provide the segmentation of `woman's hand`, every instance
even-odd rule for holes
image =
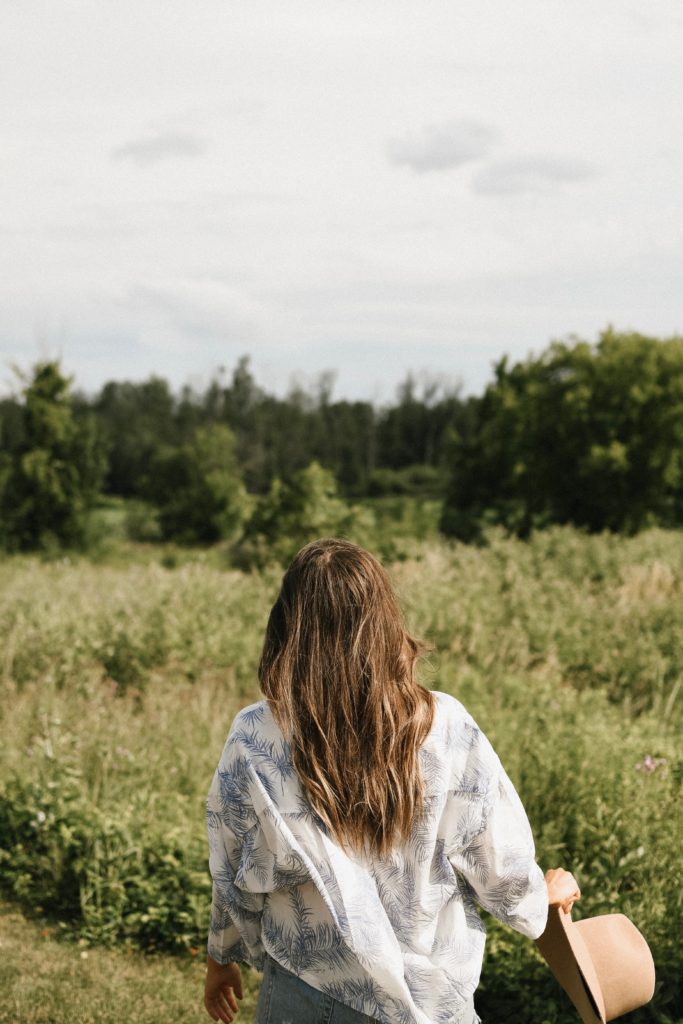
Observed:
[[[548,891],[548,901],[551,906],[561,906],[565,914],[570,912],[574,902],[581,898],[581,894],[578,885],[572,874],[561,868],[548,869],[545,875],[545,879]]]
[[[207,963],[207,972],[205,984],[204,1005],[210,1017],[215,1021],[221,1021],[225,1024],[230,1024],[239,1009],[236,999],[241,999],[243,995],[242,980],[239,965],[235,962],[224,965],[219,964],[208,956]]]

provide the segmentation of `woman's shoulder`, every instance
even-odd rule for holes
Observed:
[[[476,725],[472,716],[463,704],[456,698],[452,695],[446,692],[435,690],[431,690],[432,694],[435,700],[435,712],[434,719],[435,723],[439,721],[445,721],[453,723],[460,723],[464,725]]]
[[[494,766],[497,758],[487,737],[466,707],[456,698],[450,694],[439,691],[432,691],[436,702],[434,718],[430,735],[436,745],[440,746],[448,756],[459,755],[469,760],[473,758],[479,762],[487,762]]]
[[[273,718],[267,699],[263,699],[244,707],[238,712],[234,719],[231,727],[231,731],[236,729],[251,728],[259,726],[269,725]]]
[[[230,728],[229,737],[234,736],[240,738],[259,736],[270,741],[282,742],[284,738],[274,715],[270,703],[266,698],[241,709],[235,717]]]

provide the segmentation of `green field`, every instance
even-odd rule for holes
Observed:
[[[0,563],[0,709],[4,740],[0,757],[0,887],[6,899],[1,914],[0,1022],[27,1022],[189,1020],[202,1020],[201,969],[210,896],[204,828],[204,799],[232,717],[239,707],[258,698],[256,670],[267,613],[279,585],[279,571],[248,575],[221,569],[219,557],[184,552],[175,559],[165,550],[163,566],[146,553],[129,563],[13,558]],[[421,669],[426,684],[458,695],[488,734],[522,795],[536,837],[539,863],[574,870],[583,891],[580,914],[625,911],[644,932],[653,950],[658,978],[655,1002],[629,1020],[665,1024],[683,1021],[682,886],[683,682],[683,534],[651,530],[629,539],[556,528],[521,542],[492,533],[483,549],[432,541],[408,545],[391,569],[412,629],[435,645]],[[569,1024],[577,1019],[529,941],[490,921],[488,950],[477,1006],[485,1023]],[[257,979],[252,977],[241,1019],[251,1020]]]

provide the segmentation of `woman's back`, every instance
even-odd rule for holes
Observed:
[[[242,710],[233,723],[207,799],[207,820],[214,891],[208,951],[218,963],[243,959],[262,969],[266,954],[313,987],[370,1016],[388,1022],[455,1022],[478,984],[486,933],[474,901],[532,939],[543,933],[547,915],[547,891],[524,810],[491,745],[460,703],[447,694],[436,693],[432,725],[418,751],[424,798],[409,833],[387,853],[378,854],[367,841],[362,852],[340,842],[314,810],[292,762],[292,750],[266,700]]]

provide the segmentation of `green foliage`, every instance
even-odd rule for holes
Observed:
[[[181,543],[211,543],[234,534],[239,526],[244,512],[245,494],[234,450],[234,437],[230,429],[221,423],[196,428],[190,442],[178,448],[164,448],[157,453],[153,462],[149,492],[157,504],[159,527],[164,538],[172,538]]]
[[[445,479],[443,469],[427,464],[408,465],[400,469],[380,468],[373,471],[368,480],[368,495],[373,496],[405,495],[428,496],[440,496],[444,489]]]
[[[195,424],[193,420],[183,435],[176,422],[176,402],[167,382],[159,377],[153,376],[141,383],[111,381],[106,384],[92,404],[92,409],[107,441],[108,451],[108,464],[105,485],[107,492],[123,496],[143,498],[147,493],[150,482],[150,466],[160,447],[172,446],[189,437]]]
[[[23,390],[23,403],[17,411],[21,418],[21,429],[17,428],[10,443],[0,455],[0,541],[10,550],[40,549],[50,552],[64,546],[83,545],[87,535],[87,512],[94,505],[105,468],[104,453],[93,417],[89,415],[76,418],[69,396],[69,380],[62,375],[58,362],[46,362],[35,365],[31,379]]]
[[[144,834],[139,830],[142,822],[140,794],[132,794],[128,807],[117,807],[115,815],[99,807],[83,788],[80,769],[43,755],[34,779],[27,782],[12,774],[6,781],[0,808],[0,834],[4,837],[0,855],[0,885],[6,893],[33,906],[42,906],[67,923],[77,922],[81,934],[106,942],[124,942],[152,949],[187,949],[203,941],[211,885],[206,876],[204,841],[198,826],[190,833],[181,826],[188,800],[179,801],[172,817],[181,824],[167,828],[161,819],[156,828],[147,820]],[[193,808],[189,813],[196,824],[199,809]]]
[[[607,529],[632,533],[649,524],[677,525],[683,517],[683,337],[662,341],[637,334],[619,334],[611,330],[604,331],[595,347],[583,342],[551,344],[541,355],[510,367],[505,356],[495,368],[495,380],[485,391],[474,430],[457,444],[451,461],[453,474],[442,518],[443,531],[466,541],[480,538],[486,526],[500,524],[521,536],[550,523],[573,523],[594,530]]]
[[[148,500],[155,476],[149,471],[160,450],[183,448],[198,428],[220,422],[234,431],[236,455],[248,492],[264,495],[276,477],[287,480],[314,461],[331,471],[346,496],[367,495],[368,482],[376,469],[400,470],[412,466],[442,467],[447,439],[454,431],[467,435],[475,403],[474,399],[461,400],[456,389],[444,388],[443,383],[428,379],[420,385],[410,374],[400,387],[395,404],[379,409],[367,401],[333,400],[334,372],[323,371],[308,387],[296,383],[283,398],[268,394],[256,383],[247,356],[242,356],[227,381],[221,368],[203,392],[187,386],[174,396],[165,380],[155,376],[144,382],[108,382],[91,402],[84,404],[93,410],[108,444],[109,463],[105,487],[109,494]],[[0,405],[0,421],[7,420],[7,431],[14,432],[13,408]],[[424,480],[410,493],[427,493]]]
[[[211,568],[204,552],[175,570],[151,566],[107,567],[19,558],[0,563],[0,721],[9,741],[0,747],[0,887],[24,906],[59,918],[67,931],[89,941],[178,950],[204,947],[210,892],[202,805],[231,721],[239,707],[258,698],[256,669],[269,607],[279,586],[280,568],[245,574]],[[529,812],[541,865],[574,869],[584,894],[576,915],[623,911],[640,927],[654,951],[658,983],[654,1004],[633,1016],[634,1024],[669,1024],[680,1019],[683,948],[680,943],[683,768],[679,739],[683,717],[679,656],[683,639],[683,537],[657,528],[630,538],[555,527],[523,542],[492,529],[483,548],[435,541],[413,545],[408,557],[390,567],[412,630],[436,645],[423,670],[428,683],[461,699],[491,739]],[[575,1016],[529,941],[489,920],[487,959],[476,1004],[483,1019],[571,1024]]]
[[[366,508],[348,505],[338,497],[336,482],[332,473],[314,462],[304,469],[294,474],[289,483],[275,478],[267,495],[258,501],[254,510],[244,529],[244,535],[236,551],[237,563],[247,567],[262,567],[272,562],[287,563],[305,543],[323,536],[340,536],[359,541],[371,531],[374,525],[372,513]]]
[[[143,543],[155,542],[160,540],[162,536],[159,520],[158,510],[148,502],[133,500],[126,504],[124,523],[125,534],[130,540]]]

